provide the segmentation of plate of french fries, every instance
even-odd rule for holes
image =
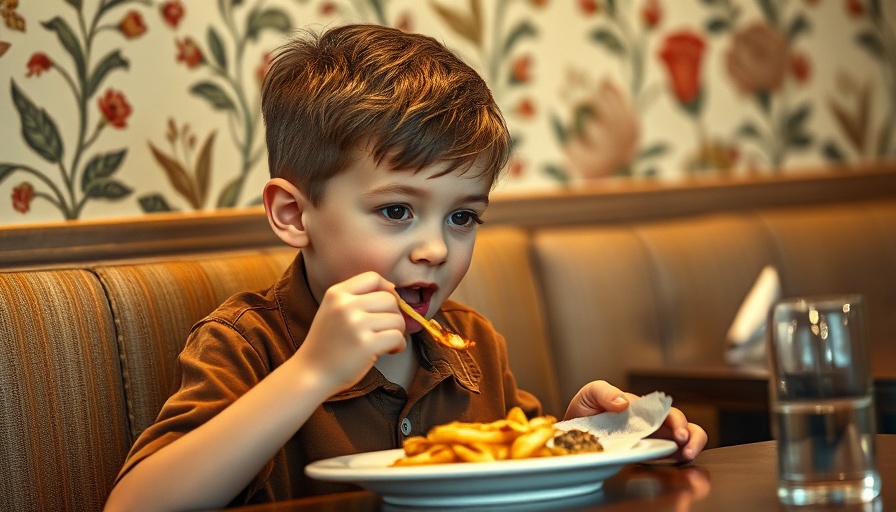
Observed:
[[[563,432],[555,427],[556,417],[544,416],[528,419],[520,409],[509,410],[507,417],[490,423],[472,423],[454,422],[433,427],[425,436],[407,437],[401,449],[363,453],[316,461],[306,466],[306,474],[315,479],[356,484],[381,495],[385,503],[407,506],[455,506],[498,505],[565,498],[594,492],[601,488],[603,481],[620,471],[625,464],[666,457],[678,448],[671,440],[643,439],[627,449],[604,449],[593,443],[584,451],[568,448],[554,442]]]

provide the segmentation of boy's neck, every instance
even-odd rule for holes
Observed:
[[[387,354],[379,357],[374,366],[378,370],[390,381],[402,387],[407,391],[412,383],[418,367],[419,363],[414,344],[408,336],[406,349],[400,353],[394,354]]]

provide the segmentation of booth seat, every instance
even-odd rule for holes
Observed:
[[[452,297],[479,309],[505,335],[518,384],[540,396],[547,412],[562,417],[568,399],[588,380],[604,379],[624,386],[627,370],[640,365],[724,364],[724,336],[739,307],[764,265],[776,266],[785,295],[859,292],[868,298],[873,365],[883,369],[896,363],[896,198],[810,206],[760,208],[636,222],[537,227],[506,224],[481,229],[470,272]],[[0,272],[0,510],[100,510],[133,440],[150,424],[175,384],[175,360],[191,326],[236,291],[269,287],[295,257],[295,250],[280,247],[138,261]]]

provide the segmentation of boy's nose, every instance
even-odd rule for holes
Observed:
[[[448,249],[443,234],[440,232],[436,233],[428,234],[420,239],[411,252],[411,260],[417,263],[428,263],[434,265],[442,264],[447,258]]]

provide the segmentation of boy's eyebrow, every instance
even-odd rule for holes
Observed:
[[[389,184],[369,191],[363,195],[372,198],[384,194],[400,194],[425,199],[429,196],[429,192],[421,188],[400,184]],[[489,198],[488,194],[472,194],[463,198],[462,202],[480,202],[487,206],[489,203]]]

